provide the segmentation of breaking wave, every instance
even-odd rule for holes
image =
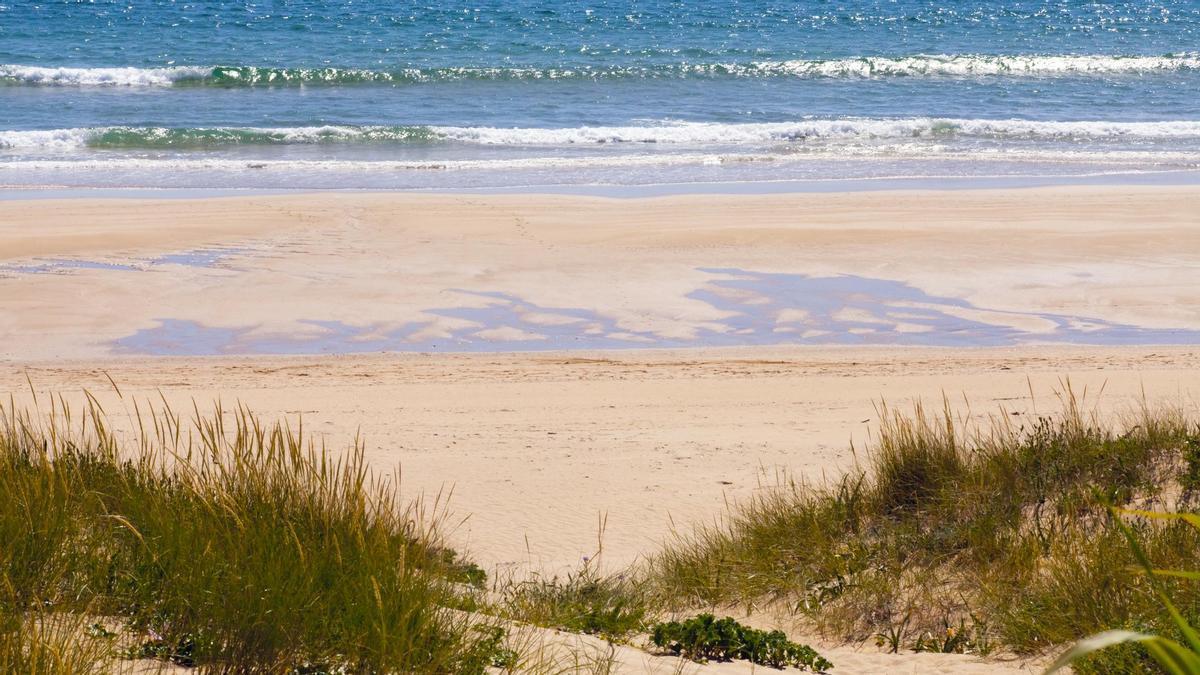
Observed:
[[[118,67],[91,68],[55,67],[9,64],[0,66],[0,83],[12,86],[122,86],[133,87],[204,86],[226,87],[376,84],[396,84],[467,80],[528,80],[719,77],[768,78],[776,77],[839,78],[1020,76],[1043,77],[1068,75],[1097,76],[1200,70],[1200,51],[1153,56],[1137,55],[955,55],[871,56],[816,60],[795,59],[720,63],[666,63],[598,66],[586,65],[547,68],[525,67],[465,67],[374,69],[326,67],[310,68],[280,68],[249,66],[174,66],[154,68]]]

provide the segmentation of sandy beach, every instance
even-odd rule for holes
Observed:
[[[982,424],[991,415],[1025,416],[1056,413],[1067,383],[1100,413],[1133,412],[1143,399],[1197,409],[1200,348],[1041,347],[986,350],[789,348],[599,353],[162,358],[6,364],[0,372],[4,388],[26,404],[29,378],[41,394],[55,393],[82,405],[84,388],[96,396],[112,419],[128,423],[133,401],[157,403],[160,393],[179,411],[242,403],[265,419],[288,418],[316,435],[335,451],[348,447],[361,432],[370,464],[382,473],[399,469],[409,494],[450,494],[451,511],[464,521],[454,532],[455,542],[488,567],[567,572],[597,552],[598,521],[606,519],[603,543],[605,564],[617,569],[655,551],[672,530],[719,519],[727,505],[788,476],[815,480],[839,474],[855,462],[850,446],[867,447],[879,420],[880,402],[905,411],[916,400],[938,409],[944,400]],[[122,388],[119,397],[107,377]]]
[[[106,358],[117,354],[202,355],[408,351],[503,351],[807,344],[868,344],[934,346],[1013,346],[1032,343],[1195,344],[1200,338],[1200,290],[1194,282],[1200,251],[1200,188],[1109,186],[1018,190],[670,197],[638,200],[527,196],[336,194],[184,200],[44,200],[0,202],[0,273],[3,277],[0,354],[9,359]]]
[[[371,0],[0,3],[0,673],[406,673],[435,675],[815,672],[841,675],[1200,672],[1200,571],[1200,324],[1200,0],[1147,3],[716,1],[400,3]]]
[[[0,346],[6,391],[21,393],[27,381],[51,391],[106,393],[110,374],[129,398],[163,395],[174,403],[243,402],[265,417],[300,417],[333,448],[345,447],[360,430],[380,470],[402,467],[407,487],[429,494],[452,488],[466,546],[488,564],[532,563],[560,568],[594,552],[598,517],[607,513],[606,559],[620,565],[652,550],[670,526],[708,520],[782,469],[810,478],[847,467],[850,442],[867,443],[877,404],[966,399],[978,415],[1008,408],[1032,413],[1030,381],[1041,413],[1054,410],[1053,390],[1067,377],[1106,406],[1127,406],[1139,391],[1189,404],[1200,339],[1200,188],[1061,187],[1044,189],[603,199],[559,196],[336,194],[183,200],[44,200],[0,202]],[[758,285],[719,284],[757,274]]]
[[[0,201],[0,381],[20,406],[32,402],[28,385],[81,402],[86,388],[128,433],[132,401],[164,399],[176,407],[244,404],[267,419],[289,417],[336,451],[361,434],[373,469],[401,472],[407,494],[450,494],[454,542],[490,570],[565,572],[596,553],[599,522],[605,522],[602,560],[614,570],[655,552],[672,531],[719,519],[727,506],[788,475],[814,481],[847,469],[878,427],[880,401],[896,408],[947,401],[977,422],[999,413],[1021,420],[1055,411],[1066,382],[1100,412],[1129,411],[1145,399],[1195,409],[1200,356],[1200,189],[1189,187],[1060,187],[1035,189],[606,199],[560,196],[341,194],[166,200],[81,199]],[[933,672],[929,661],[885,661],[913,672]]]

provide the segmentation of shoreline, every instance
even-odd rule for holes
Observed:
[[[0,201],[83,199],[188,199],[336,194],[444,195],[492,195],[565,196],[634,199],[675,196],[752,195],[871,192],[876,191],[938,191],[1032,189],[1076,186],[1151,187],[1178,187],[1200,185],[1200,169],[1193,169],[1132,170],[1065,175],[1037,174],[890,176],[867,178],[851,178],[676,182],[633,184],[586,183],[576,184],[536,184],[512,186],[434,188],[364,188],[342,187],[320,188],[155,187],[143,186],[102,187],[48,185],[44,186],[0,185]]]

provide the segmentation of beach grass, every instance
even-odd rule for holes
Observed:
[[[368,472],[360,443],[335,458],[283,424],[265,425],[244,409],[194,414],[186,421],[167,407],[134,411],[140,429],[120,443],[95,400],[78,412],[56,399],[41,413],[5,409],[0,427],[0,670],[7,672],[105,672],[120,658],[158,658],[212,672],[479,672],[508,657],[499,621],[464,611],[481,580],[479,569],[463,562],[441,542],[444,510],[400,499],[397,480]]]
[[[1119,628],[1175,634],[1176,630],[1144,576],[1132,571],[1138,562],[1109,506],[1181,510],[1195,504],[1200,428],[1177,410],[1143,408],[1125,420],[1099,420],[1068,387],[1057,414],[1042,416],[998,414],[982,427],[957,417],[948,405],[933,415],[920,405],[905,415],[882,406],[879,436],[856,467],[836,480],[820,483],[785,481],[732,508],[724,522],[679,533],[649,563],[647,573],[659,600],[676,608],[737,607],[749,612],[768,607],[799,615],[831,640],[874,641],[887,650],[1044,653],[1098,631]],[[1134,517],[1126,523],[1157,568],[1195,569],[1200,555],[1200,535],[1183,523]],[[1074,665],[1076,672],[1154,672],[1143,648],[1129,645],[1090,656]],[[1186,617],[1200,617],[1200,585],[1178,577],[1161,580]]]
[[[1187,622],[1200,618],[1200,584],[1185,575],[1150,577],[1135,570],[1149,560],[1155,569],[1200,569],[1200,531],[1179,519],[1144,516],[1150,509],[1176,512],[1194,507],[1200,492],[1200,426],[1175,409],[1145,407],[1123,420],[1099,419],[1068,390],[1057,413],[1041,416],[998,414],[981,426],[945,407],[934,414],[919,405],[905,414],[881,406],[881,431],[849,472],[827,482],[784,481],[731,508],[724,522],[675,534],[649,561],[616,574],[604,574],[594,557],[572,575],[494,580],[445,545],[445,500],[404,500],[396,477],[369,472],[358,441],[345,453],[330,454],[284,423],[266,425],[244,408],[180,415],[164,404],[128,410],[133,428],[114,433],[95,398],[76,411],[59,398],[24,411],[9,403],[0,416],[0,672],[109,673],[115,663],[151,658],[212,672],[363,672],[478,673],[486,671],[604,672],[614,667],[613,655],[592,644],[568,650],[536,631],[549,628],[650,648],[686,656],[707,653],[678,636],[705,622],[705,613],[784,612],[831,640],[874,642],[887,651],[1048,654],[1087,635],[1113,629],[1183,640],[1178,622],[1162,609],[1167,594]],[[1086,655],[1072,665],[1077,673],[1156,672],[1145,644],[1128,642]],[[729,620],[725,623],[801,654],[810,648]]]
[[[543,578],[536,576],[497,584],[495,605],[497,613],[508,618],[538,626],[588,635],[595,635],[610,641],[622,642],[646,630],[652,611],[653,600],[646,594],[644,582],[634,573],[602,574],[591,564],[584,564],[581,569],[561,577]]]

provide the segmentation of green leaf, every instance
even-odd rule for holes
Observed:
[[[1185,637],[1189,645],[1194,652],[1200,652],[1200,637],[1178,610],[1171,601],[1155,575],[1153,567],[1130,527],[1119,518],[1114,518],[1115,522],[1128,542],[1137,560],[1146,573],[1161,603],[1167,610],[1176,626]],[[1193,515],[1191,514],[1155,514],[1155,517],[1161,516],[1165,517],[1175,515]],[[1155,512],[1130,512],[1137,514],[1152,514]],[[1122,512],[1114,508],[1114,512]]]
[[[1076,660],[1092,653],[1123,643],[1144,641],[1154,639],[1156,636],[1125,630],[1111,630],[1096,634],[1079,641],[1052,663],[1050,667],[1045,671],[1045,675],[1049,675],[1069,665]]]
[[[1165,520],[1182,520],[1200,531],[1200,514],[1188,513],[1176,513],[1149,511],[1132,509],[1114,509],[1119,513],[1126,515],[1138,516],[1152,519]]]
[[[1200,656],[1174,641],[1159,637],[1143,642],[1146,648],[1164,670],[1173,675],[1195,675],[1200,673]]]
[[[1155,575],[1159,576],[1174,577],[1197,581],[1200,581],[1200,572],[1196,571],[1174,570],[1156,569],[1152,571]]]
[[[1172,675],[1200,675],[1200,656],[1175,642],[1158,636],[1126,630],[1112,630],[1096,634],[1077,643],[1069,650],[1063,654],[1045,671],[1046,675],[1053,673],[1090,654],[1116,645],[1133,642],[1142,643],[1163,668]]]

